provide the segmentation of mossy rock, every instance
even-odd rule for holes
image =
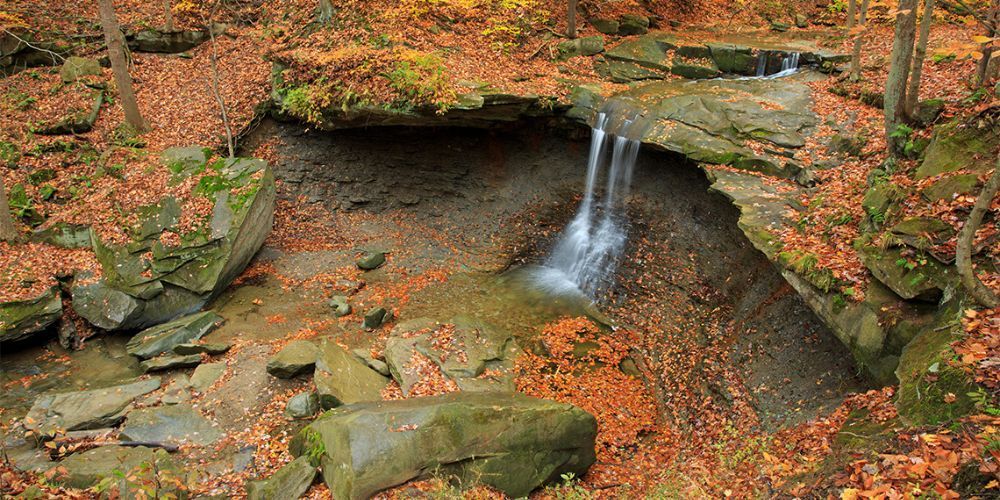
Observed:
[[[77,56],[71,56],[65,60],[59,72],[61,79],[64,83],[72,83],[84,77],[91,76],[100,76],[102,72],[99,62],[95,59],[90,59]]]
[[[91,230],[89,226],[64,223],[59,222],[43,229],[36,229],[31,235],[30,239],[34,242],[40,242],[64,248],[86,248],[90,246],[92,241]]]
[[[943,295],[945,290],[956,287],[958,283],[958,278],[953,269],[940,263],[929,257],[915,257],[907,258],[903,256],[903,250],[899,248],[892,248],[884,250],[871,246],[862,247],[859,254],[864,264],[876,278],[904,299],[913,299],[936,303]],[[923,264],[909,269],[910,261],[919,259]]]
[[[619,25],[618,34],[623,36],[647,34],[650,23],[649,18],[641,15],[625,14],[619,19]]]
[[[593,416],[572,405],[533,398],[515,393],[471,393],[459,392],[445,395],[351,405],[326,412],[292,439],[288,450],[296,457],[307,457],[320,466],[324,480],[334,498],[349,500],[367,498],[382,490],[416,479],[431,476],[453,478],[466,487],[478,484],[490,486],[513,498],[525,497],[535,489],[566,474],[582,476],[596,459],[594,449],[596,422]]]
[[[599,61],[595,64],[595,71],[604,78],[608,79],[615,83],[627,83],[645,80],[659,80],[664,78],[664,74],[660,71],[652,70],[634,63],[610,59]]]
[[[661,36],[648,35],[624,42],[606,52],[606,58],[631,63],[650,69],[660,71],[668,71],[671,65],[667,52],[668,50],[676,47],[672,39]]]
[[[922,250],[926,250],[933,246],[939,245],[954,237],[955,231],[953,227],[940,219],[931,217],[911,217],[903,220],[891,227],[890,232],[901,241],[910,246]]]
[[[165,450],[143,447],[104,446],[83,452],[76,453],[54,466],[50,479],[56,484],[72,488],[84,489],[96,486],[106,479],[110,480],[107,493],[124,498],[130,496],[134,491],[119,491],[118,473],[131,477],[133,482],[144,484],[158,484],[162,487],[156,493],[164,497],[173,496],[180,499],[188,498],[187,491],[171,485],[185,484],[187,473],[177,465]]]
[[[604,51],[604,44],[603,37],[599,36],[586,37],[578,38],[561,42],[557,45],[558,59],[564,60],[580,56],[590,56],[598,54]]]
[[[695,80],[716,78],[721,75],[720,69],[712,59],[708,58],[695,59],[675,57],[671,67],[671,72],[676,75],[685,78]],[[708,49],[704,48],[707,56]]]
[[[966,195],[973,194],[979,184],[978,175],[974,174],[959,174],[940,179],[921,191],[921,195],[927,200],[931,202],[942,201],[950,201],[960,195]]]
[[[0,342],[8,342],[21,340],[44,331],[62,316],[62,304],[58,287],[52,287],[34,298],[25,300],[0,303]]]
[[[903,421],[912,425],[935,425],[955,420],[972,412],[975,406],[968,393],[975,392],[977,387],[969,374],[949,364],[954,354],[950,347],[950,343],[960,338],[961,327],[957,304],[944,307],[940,324],[926,329],[904,348],[896,373],[900,382],[896,400],[896,407]]]
[[[865,212],[872,221],[880,225],[886,221],[891,215],[893,205],[906,196],[904,191],[896,185],[887,183],[873,185],[866,193],[862,202],[862,206]]]
[[[944,173],[962,170],[983,173],[993,168],[996,152],[1000,145],[1000,125],[993,123],[980,126],[977,121],[967,123],[957,120],[946,124],[938,125],[935,129],[933,138],[925,153],[924,160],[915,174],[917,179],[927,178]]]
[[[199,309],[211,298],[225,289],[244,268],[263,243],[270,230],[273,217],[275,194],[273,173],[262,160],[243,158],[220,160],[208,166],[203,148],[193,147],[182,150],[169,150],[163,159],[166,166],[179,178],[198,172],[206,172],[194,188],[192,195],[208,198],[215,206],[202,226],[179,235],[179,244],[166,243],[159,237],[166,231],[179,232],[178,224],[182,215],[179,203],[173,197],[165,197],[156,204],[138,209],[139,222],[132,230],[133,241],[123,245],[109,245],[93,234],[92,246],[101,265],[103,277],[95,282],[87,280],[75,281],[72,289],[74,309],[94,325],[109,330],[142,328],[158,324]]]
[[[620,25],[619,21],[613,19],[599,18],[591,18],[587,21],[599,32],[605,34],[613,35],[618,33]]]
[[[757,57],[752,54],[752,50],[748,47],[738,45],[728,44],[708,43],[706,46],[709,52],[709,56],[714,60],[718,69],[724,73],[751,76],[756,74]]]

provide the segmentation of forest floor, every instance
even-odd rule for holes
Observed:
[[[599,465],[579,481],[545,490],[538,496],[559,498],[584,493],[609,498],[641,492],[693,496],[751,497],[755,494],[806,496],[840,490],[844,498],[906,498],[932,492],[949,499],[969,466],[995,477],[1000,471],[1000,419],[984,411],[947,427],[913,427],[900,423],[892,403],[893,387],[860,392],[780,430],[767,429],[750,409],[746,375],[724,367],[712,375],[739,388],[735,404],[723,413],[690,397],[674,415],[664,416],[653,389],[610,369],[554,382],[539,376],[539,363],[618,365],[632,346],[652,341],[651,298],[673,292],[636,282],[625,285],[622,295],[647,299],[611,311],[634,327],[596,336],[597,327],[584,319],[551,317],[540,330],[548,345],[566,345],[585,339],[598,343],[592,359],[524,359],[518,384],[526,393],[579,404],[600,419]],[[280,0],[253,10],[224,11],[217,16],[232,25],[217,41],[220,89],[235,130],[254,126],[257,106],[270,98],[272,61],[288,62],[302,70],[321,66],[370,99],[390,104],[400,92],[379,75],[396,62],[449,49],[440,62],[448,74],[425,98],[430,102],[448,101],[465,82],[487,81],[500,91],[554,96],[565,101],[570,91],[563,78],[598,81],[590,57],[559,63],[550,55],[566,25],[559,1],[494,2],[474,10],[462,2],[355,0],[340,3],[342,12],[381,12],[364,23],[343,25],[340,30],[307,31],[315,1]],[[223,127],[209,72],[212,49],[207,42],[182,56],[132,53],[132,71],[140,107],[152,128],[136,140],[123,127],[120,107],[105,103],[92,130],[68,137],[35,135],[36,126],[89,106],[91,89],[82,83],[63,84],[56,68],[33,68],[0,80],[0,140],[18,145],[19,168],[0,167],[5,187],[23,186],[32,210],[45,216],[46,223],[85,223],[110,242],[124,239],[136,208],[174,193],[192,214],[209,209],[187,194],[190,186],[172,186],[157,156],[165,147],[201,144],[223,151]],[[442,253],[371,280],[357,311],[388,299],[402,310],[427,308],[418,297],[452,281],[456,269],[490,267],[499,254],[531,253],[525,242],[549,239],[562,226],[526,221],[552,207],[528,204],[495,227],[478,228],[470,238],[465,224],[448,228],[391,212],[337,211],[280,186],[275,228],[265,247],[276,253],[332,252],[337,257],[314,264],[333,271],[308,275],[274,267],[281,259],[260,259],[246,270],[225,297],[283,335],[240,342],[239,323],[225,327],[237,345],[222,361],[249,370],[290,340],[342,333],[357,315],[333,322],[308,311],[322,302],[336,281],[360,279],[352,264],[356,250],[371,245],[398,248],[433,247]],[[811,84],[816,112],[868,138],[862,154],[834,169],[821,171],[818,188],[802,200],[817,231],[784,233],[784,245],[819,256],[819,265],[847,283],[862,284],[870,278],[853,247],[864,214],[861,204],[868,174],[884,164],[886,141],[881,110],[829,92],[833,79]],[[224,474],[199,487],[198,492],[240,494],[247,478],[265,476],[289,459],[286,440],[296,425],[281,414],[286,400],[306,387],[292,382],[255,394],[260,413],[229,428],[228,441],[256,445],[256,468]],[[90,249],[69,250],[38,243],[0,245],[0,301],[32,297],[56,283],[55,277],[99,268]],[[708,0],[689,4],[666,2],[650,11],[631,1],[594,4],[592,15],[651,14],[678,22],[687,33],[749,32],[766,27],[762,13],[778,17],[764,2],[748,2],[744,10]],[[969,84],[975,62],[962,57],[926,61],[921,96],[945,100],[943,118],[975,114],[1000,105],[995,90],[975,93]],[[963,323],[968,336],[954,346],[960,363],[994,396],[1000,383],[1000,311],[969,311]],[[21,26],[97,37],[96,8],[75,2],[15,2],[0,12],[5,29]],[[845,85],[853,91],[882,93],[892,37],[887,8],[877,7],[874,26],[864,36],[861,83]],[[874,454],[839,457],[834,451],[843,433],[867,425],[881,426],[899,434]],[[834,50],[848,53],[852,40],[836,33],[843,16],[802,6],[815,24],[790,30],[794,36],[811,37]],[[739,332],[727,332],[708,345],[691,346],[664,377],[675,382],[673,401],[684,401],[683,363],[732,353]],[[908,214],[933,216],[959,228],[975,199],[969,195],[931,204],[915,196],[904,204]],[[931,51],[946,51],[977,34],[967,19],[944,17],[932,29]],[[116,2],[124,26],[159,26],[164,22],[158,2]],[[283,145],[276,139],[247,145],[243,152],[278,164]],[[890,181],[911,187],[916,161],[903,160]],[[14,493],[39,480],[4,469],[3,478]],[[831,129],[822,126],[805,149],[820,158]],[[198,25],[208,11],[196,7],[177,19],[181,27]],[[518,227],[518,241],[493,241],[504,224]],[[645,255],[677,255],[646,241],[633,251]],[[696,436],[682,412],[703,412]],[[5,382],[4,390],[42,382],[36,377]],[[361,49],[329,51],[360,38],[367,40]],[[233,299],[258,285],[264,298]],[[713,309],[695,309],[690,317],[713,320]],[[53,344],[41,356],[60,359],[66,354]],[[414,486],[428,491],[444,487],[433,479]],[[31,173],[52,170],[48,180],[32,183]],[[307,290],[293,302],[280,297],[289,290]],[[1000,275],[982,276],[994,290],[1000,289]],[[87,497],[89,493],[50,489],[51,494]],[[649,262],[689,272],[683,262]],[[930,138],[934,126],[914,131],[914,138]],[[309,497],[324,498],[324,486],[314,486]],[[581,20],[581,36],[599,34]],[[982,241],[994,237],[990,226],[977,236]],[[111,82],[110,68],[95,79]],[[100,43],[93,43],[90,55],[99,56]],[[428,392],[448,390],[430,383]],[[942,245],[954,253],[954,239]],[[401,251],[391,261],[409,258]],[[625,86],[602,83],[609,90]]]

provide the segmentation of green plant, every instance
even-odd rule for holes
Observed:
[[[832,0],[827,6],[827,11],[832,14],[837,14],[846,11],[847,6],[847,2],[844,0]]]
[[[12,168],[16,167],[21,157],[20,149],[12,143],[3,141],[0,141],[0,163],[4,164],[9,167]]]
[[[981,387],[977,387],[977,391],[967,393],[967,394],[977,409],[992,416],[1000,416],[1000,407],[997,407],[986,391]]]
[[[6,97],[13,105],[18,110],[25,111],[33,107],[33,106],[37,101],[37,99],[23,92],[14,90],[7,93]]]
[[[141,136],[139,132],[130,124],[126,122],[124,122],[116,127],[112,133],[111,139],[112,143],[118,146],[134,148],[141,148],[145,147],[147,143]]]
[[[915,147],[913,139],[913,134],[914,130],[910,127],[904,124],[898,124],[894,130],[888,136],[905,140],[903,151],[908,156],[914,151]]]
[[[442,59],[434,54],[416,51],[408,50],[400,53],[399,58],[392,70],[385,75],[393,89],[397,91],[401,96],[394,104],[399,105],[401,109],[408,110],[420,105],[432,105],[438,108],[438,112],[444,112],[455,99],[455,94],[451,87],[447,72]]]
[[[143,462],[129,470],[114,469],[110,475],[103,478],[93,487],[94,491],[102,496],[122,498],[146,498],[168,500],[175,500],[181,498],[187,487],[175,471],[160,469],[157,462],[143,461]]]

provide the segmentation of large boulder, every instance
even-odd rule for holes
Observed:
[[[512,371],[514,360],[520,352],[512,335],[507,332],[477,320],[466,317],[458,317],[442,324],[427,318],[416,319],[401,323],[394,328],[386,342],[385,356],[390,372],[400,385],[404,395],[409,395],[414,386],[421,380],[418,363],[414,363],[414,356],[423,356],[432,361],[440,370],[443,375],[456,383],[459,389],[466,391],[514,391]]]
[[[572,405],[537,399],[515,393],[454,393],[438,396],[350,405],[326,413],[304,429],[291,442],[289,448],[293,455],[316,458],[321,467],[323,478],[335,499],[366,499],[381,490],[432,474],[457,477],[462,485],[486,484],[513,498],[524,497],[536,488],[567,473],[583,475],[595,460],[596,421],[592,415]]]
[[[53,287],[34,298],[25,300],[0,303],[0,342],[7,342],[20,340],[44,331],[62,316],[62,304],[58,287]]]
[[[923,161],[915,174],[917,179],[929,177],[944,173],[965,170],[980,173],[987,171],[992,168],[997,150],[1000,149],[1000,126],[996,120],[975,120],[968,122],[956,121],[936,126],[930,145],[926,149]]]
[[[272,225],[275,194],[273,176],[265,161],[245,158],[224,159],[208,164],[205,152],[193,158],[190,154],[192,147],[165,151],[164,161],[178,183],[194,173],[208,172],[194,188],[193,196],[206,197],[214,206],[211,215],[202,226],[184,232],[179,226],[183,214],[179,202],[168,195],[153,205],[140,208],[138,222],[131,230],[132,241],[123,245],[113,245],[92,234],[92,244],[103,271],[100,280],[78,275],[72,286],[73,307],[83,317],[96,326],[108,330],[117,330],[149,327],[198,310],[211,298],[225,289],[244,268],[263,243]]]
[[[604,44],[603,37],[599,36],[586,37],[578,38],[561,42],[557,45],[557,50],[559,59],[568,59],[580,56],[591,56],[603,52],[604,48]]]
[[[381,392],[389,382],[387,378],[374,371],[353,355],[333,341],[325,340],[319,345],[319,354],[316,360],[314,375],[314,380],[320,404],[323,408],[331,408],[342,405],[381,399]]]
[[[113,426],[123,419],[135,398],[158,389],[161,383],[160,378],[154,377],[146,380],[139,380],[126,384],[97,389],[44,395],[38,397],[25,418],[25,427],[42,434],[49,434],[59,431],[70,431],[102,428]]]
[[[222,437],[222,432],[211,424],[213,423],[190,406],[182,404],[139,409],[131,411],[128,415],[126,422],[120,433],[120,437],[125,440],[173,444],[178,446],[191,444],[201,446],[207,446]]]
[[[126,352],[142,359],[146,359],[174,351],[177,346],[195,341],[201,338],[222,322],[223,318],[211,311],[206,311],[183,317],[142,331],[135,335],[126,345]]]
[[[95,59],[90,59],[77,56],[71,56],[64,61],[60,69],[60,74],[61,80],[65,83],[73,83],[84,77],[91,76],[100,76],[102,72],[99,62]]]

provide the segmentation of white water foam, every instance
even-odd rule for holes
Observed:
[[[560,295],[582,292],[594,300],[613,285],[614,272],[624,251],[627,238],[626,202],[645,124],[638,113],[617,102],[611,102],[599,113],[593,126],[583,199],[574,217],[564,230],[553,251],[544,264],[533,272],[537,286]],[[607,152],[609,143],[611,150],[609,159]]]

